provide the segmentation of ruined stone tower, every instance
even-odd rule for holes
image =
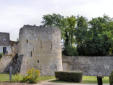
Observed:
[[[60,46],[61,38],[61,34],[59,29],[55,27],[49,27],[35,26],[25,25],[24,27],[20,29],[19,38],[19,50],[18,54],[19,56],[23,56],[22,64],[21,66],[20,73],[24,74],[28,69],[35,68],[40,70],[42,76],[43,75],[54,75],[54,71],[57,71],[62,70],[62,66],[61,49],[61,44]]]

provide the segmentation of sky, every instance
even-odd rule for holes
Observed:
[[[105,14],[111,17],[113,17],[113,0],[0,0],[0,32],[6,32],[10,33],[10,36],[11,40],[17,40],[19,33],[19,29],[24,25],[28,24],[33,25],[39,25],[43,24],[41,23],[43,15],[50,14],[54,13],[59,14],[66,16],[76,15],[74,16],[81,15],[87,17],[89,19],[96,17],[103,16]]]

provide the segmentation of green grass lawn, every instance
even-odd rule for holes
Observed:
[[[80,83],[97,83],[97,78],[94,76],[83,76],[83,81]],[[54,82],[62,82],[60,81],[56,81],[55,79],[55,77],[53,76],[42,76],[38,78],[38,81],[42,81],[51,79],[55,80]],[[0,82],[5,82],[9,81],[9,75],[7,74],[0,74]],[[109,77],[104,77],[103,79],[103,83],[109,83]],[[11,76],[14,77],[14,76],[15,75]],[[21,81],[21,78],[20,79]]]
[[[82,83],[89,83],[94,84],[92,83],[97,83],[97,79],[96,76],[83,76],[81,84]],[[103,83],[109,83],[109,77],[104,77],[103,79]],[[66,83],[65,81],[53,80],[49,81],[51,82],[62,83]],[[68,83],[73,83],[75,82],[66,82]]]
[[[96,76],[83,76],[83,80],[82,83],[97,83],[97,79]],[[109,77],[104,77],[103,79],[103,83],[109,83]]]
[[[0,82],[8,82],[9,80],[9,74],[0,74]],[[41,76],[36,80],[38,81],[42,81],[46,80],[55,79],[55,77],[53,76]],[[15,82],[14,79],[15,78],[16,82],[19,78],[19,81],[18,82],[22,80],[23,77],[21,76],[16,76],[12,75],[12,81]]]
[[[0,82],[9,81],[9,75],[7,74],[0,74]]]

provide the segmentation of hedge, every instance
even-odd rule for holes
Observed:
[[[76,71],[71,72],[73,71],[68,71],[66,72],[62,71],[58,71],[54,73],[56,74],[55,75],[56,79],[63,81],[76,82],[81,82],[82,80],[82,72],[78,71],[74,72]]]

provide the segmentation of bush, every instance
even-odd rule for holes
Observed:
[[[84,41],[83,43],[77,45],[77,51],[80,56],[103,56],[110,55],[110,50],[112,46],[111,45],[112,43],[111,42],[113,41],[107,40],[106,39],[103,35],[100,39],[100,37],[94,37],[93,39]]]
[[[15,82],[20,82],[23,78],[23,76],[19,74],[15,74],[12,78],[12,81]]]
[[[55,72],[55,75],[56,79],[63,81],[76,82],[81,82],[82,80],[82,72],[77,71],[79,72],[70,72],[58,71],[59,72]]]
[[[113,71],[112,71],[109,77],[109,79],[110,85],[113,85]]]
[[[37,82],[37,79],[40,75],[40,71],[33,68],[29,70],[28,71],[26,76],[24,76],[24,77],[22,81],[22,82],[35,83]]]
[[[63,55],[68,56],[77,56],[78,54],[77,49],[75,47],[67,46],[64,48]]]

